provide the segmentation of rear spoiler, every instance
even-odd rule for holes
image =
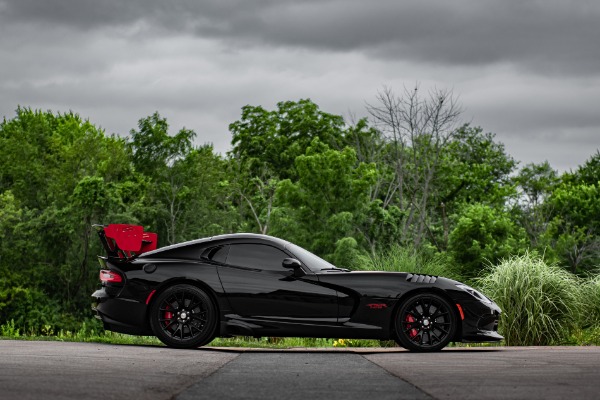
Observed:
[[[143,253],[157,249],[157,233],[144,232],[142,226],[123,224],[110,224],[108,225],[92,225],[96,229],[100,239],[109,259],[121,261],[129,261]]]

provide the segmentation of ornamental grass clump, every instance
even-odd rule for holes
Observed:
[[[548,265],[538,256],[527,254],[504,259],[499,265],[491,267],[488,274],[478,280],[478,286],[500,306],[503,312],[500,319],[499,331],[505,338],[505,344],[518,346],[531,345],[548,345],[560,343],[578,326],[582,295],[579,278],[555,265]]]
[[[581,316],[581,324],[582,328],[590,328],[588,327],[600,328],[600,271],[598,271],[596,276],[588,280],[582,287],[582,298],[585,302],[584,311]]]
[[[438,276],[442,276],[454,279],[458,278],[457,274],[449,258],[443,254],[425,255],[417,252],[412,249],[397,245],[393,245],[388,250],[379,252],[372,256],[360,256],[356,261],[353,269],[358,270],[401,272],[407,272]]]

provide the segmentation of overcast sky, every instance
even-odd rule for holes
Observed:
[[[454,91],[464,109],[463,120],[494,134],[521,164],[547,160],[560,171],[576,168],[600,149],[600,0],[436,0],[430,1],[370,0],[0,0],[0,117],[12,118],[18,105],[63,112],[73,110],[110,133],[126,134],[144,117],[157,111],[169,120],[173,133],[184,126],[197,132],[199,143],[212,142],[218,152],[227,152],[230,141],[229,124],[239,118],[241,107],[247,104],[273,108],[278,101],[310,98],[328,113],[365,116],[365,102],[372,102],[385,84],[399,93],[419,81],[422,89],[435,87]]]

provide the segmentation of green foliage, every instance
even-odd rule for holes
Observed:
[[[461,274],[468,278],[476,277],[483,269],[485,261],[494,263],[501,259],[522,251],[525,245],[523,229],[515,225],[507,213],[503,212],[482,204],[474,204],[466,207],[459,217],[455,227],[450,235],[448,249],[460,267]]]
[[[304,154],[315,138],[327,145],[336,147],[342,141],[345,125],[342,117],[321,111],[317,105],[307,98],[297,102],[289,101],[277,103],[277,110],[269,111],[260,106],[243,106],[241,119],[229,125],[232,136],[232,155],[237,159],[248,165],[253,174],[258,175],[258,171],[265,167],[274,172],[282,179],[294,179],[296,175],[295,169],[297,157]]]
[[[137,171],[149,176],[155,176],[162,173],[166,167],[170,165],[177,159],[183,157],[191,151],[193,147],[193,140],[196,135],[193,131],[183,128],[175,136],[169,136],[168,131],[168,124],[166,118],[161,118],[157,111],[153,115],[143,118],[138,121],[138,130],[131,129],[130,133],[131,139],[129,146],[132,152],[132,161]]]
[[[453,279],[460,278],[452,261],[446,254],[438,253],[433,253],[429,254],[422,252],[418,252],[411,248],[394,245],[387,250],[378,252],[374,255],[358,257],[351,267],[356,270],[378,271],[405,272],[447,277]]]
[[[5,324],[0,325],[0,335],[4,337],[17,338],[21,337],[20,329],[15,326],[15,322],[12,318],[9,322],[8,320]]]
[[[592,327],[596,328],[600,331],[600,273],[596,272],[595,276],[587,279],[581,287],[581,291],[582,299],[584,303],[583,310],[581,314],[581,327],[586,328]]]
[[[63,313],[59,304],[55,301],[49,300],[46,295],[39,290],[32,288],[26,288],[18,286],[9,286],[0,289],[0,321],[11,321],[12,325],[22,332],[27,332],[32,331],[37,332],[41,331],[43,327],[47,326],[52,328],[66,325],[64,318],[67,318],[72,323],[73,319]]]
[[[565,340],[578,325],[580,312],[582,305],[582,293],[579,289],[580,281],[575,276],[555,265],[548,265],[540,257],[527,253],[520,256],[514,256],[504,260],[496,266],[489,269],[487,274],[477,282],[480,288],[502,308],[499,329],[507,345],[545,345],[558,344]]]
[[[556,259],[563,261],[568,265],[573,273],[582,272],[593,269],[600,264],[600,218],[600,183],[596,184],[575,183],[563,182],[553,192],[547,202],[552,209],[554,216],[548,225],[546,232],[541,236],[541,240],[548,246],[548,252],[554,255]]]
[[[493,133],[484,133],[480,127],[472,127],[468,125],[462,125],[456,132],[444,152],[438,180],[439,190],[439,201],[448,207],[450,213],[465,204],[480,203],[495,206],[501,206],[505,204],[506,199],[514,194],[515,189],[510,177],[516,166],[516,161],[507,153],[503,144],[495,141]]]
[[[530,241],[533,248],[539,248],[544,245],[540,240],[547,228],[552,216],[552,206],[547,203],[548,198],[556,188],[559,183],[559,178],[557,172],[552,169],[548,161],[540,164],[528,164],[521,169],[515,179],[519,189],[520,196],[516,205],[513,209],[518,216],[519,221],[527,233]]]
[[[296,182],[286,179],[280,183],[276,195],[280,205],[286,207],[286,212],[293,215],[296,226],[294,230],[282,229],[281,224],[273,229],[274,234],[289,239],[314,251],[319,254],[330,255],[335,251],[334,244],[342,238],[354,236],[364,207],[368,202],[368,191],[376,173],[373,164],[358,163],[355,151],[349,148],[340,151],[331,149],[315,138],[305,154],[296,158],[296,166],[299,178]]]
[[[600,327],[593,327],[585,329],[576,329],[567,340],[565,344],[571,345],[584,346],[600,346]]]
[[[584,164],[577,168],[575,172],[563,174],[562,180],[566,183],[575,183],[587,185],[597,185],[600,181],[600,150],[597,150],[595,154],[588,159]]]
[[[364,255],[364,253],[359,246],[357,241],[352,237],[346,237],[339,240],[335,243],[335,250],[332,259],[333,264],[339,267],[344,268],[353,268],[357,263]]]

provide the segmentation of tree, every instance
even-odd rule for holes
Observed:
[[[477,276],[483,269],[485,262],[494,263],[511,255],[519,254],[525,247],[524,232],[511,219],[507,213],[489,206],[477,203],[468,206],[459,216],[455,227],[450,234],[448,248],[461,269],[462,276],[470,278]]]
[[[540,238],[547,229],[553,213],[551,204],[546,201],[552,194],[559,182],[559,178],[557,173],[547,161],[539,164],[528,164],[521,169],[515,180],[518,186],[520,194],[516,207],[520,215],[519,221],[526,231],[533,247],[538,247]]]
[[[600,261],[600,221],[598,217],[600,213],[600,153],[599,151],[575,171],[565,173],[560,177],[560,181],[554,185],[552,193],[545,199],[544,206],[550,216],[546,231],[541,235],[540,246],[545,246],[545,250],[549,257],[553,257],[569,267],[570,271],[574,273],[585,273],[597,267]]]
[[[117,201],[110,188],[131,175],[131,164],[124,140],[114,136],[107,136],[90,122],[71,112],[62,114],[18,108],[16,117],[0,124],[0,189],[6,201],[5,216],[12,215],[13,226],[5,233],[0,256],[0,264],[28,293],[46,297],[70,311],[81,310],[88,304],[87,295],[96,284],[97,275],[92,272],[91,265],[97,263],[89,255],[100,251],[98,242],[90,240],[90,223],[100,222],[112,212],[119,212],[123,201]],[[28,320],[33,327],[38,323],[33,320]]]
[[[568,265],[571,272],[577,273],[596,268],[600,259],[600,222],[598,218],[600,214],[600,190],[598,185],[575,184],[563,182],[554,191],[548,200],[553,212],[553,217],[542,239],[542,243],[548,245],[548,251],[554,254]]]
[[[507,154],[503,144],[496,142],[493,133],[484,133],[480,127],[472,127],[467,124],[457,129],[452,138],[444,150],[435,183],[435,190],[432,190],[432,202],[437,205],[443,232],[442,238],[436,241],[439,250],[445,250],[448,245],[448,237],[450,228],[449,221],[450,216],[461,213],[467,205],[476,203],[485,204],[495,208],[501,208],[516,194],[511,175],[517,164],[515,160]]]
[[[186,175],[185,163],[180,162],[193,150],[193,140],[196,134],[192,131],[184,128],[172,137],[168,133],[169,126],[166,119],[156,113],[138,121],[138,130],[130,130],[131,139],[128,145],[132,152],[132,159],[135,169],[149,178],[151,182],[150,189],[151,196],[156,203],[154,208],[156,221],[150,225],[158,227],[159,233],[159,238],[166,238],[167,243],[172,244],[177,243],[179,236],[179,224],[183,212],[182,209],[188,199],[189,188],[185,185]]]
[[[232,156],[247,165],[252,175],[260,175],[259,171],[265,167],[280,179],[296,179],[295,162],[296,158],[304,153],[316,137],[323,143],[335,148],[339,147],[345,128],[343,117],[321,111],[317,105],[307,98],[297,102],[289,101],[277,103],[277,110],[269,111],[260,106],[246,106],[242,108],[242,118],[228,126],[232,134]]]
[[[160,175],[166,167],[170,167],[176,159],[185,157],[192,149],[193,145],[193,140],[196,135],[193,131],[183,128],[173,136],[168,135],[169,126],[166,119],[161,117],[157,111],[150,116],[143,118],[138,121],[138,130],[132,129],[130,132],[131,139],[129,145],[132,152],[132,160],[136,170],[148,176],[152,176]]]
[[[299,178],[297,182],[293,182],[289,179],[283,180],[280,184],[276,193],[280,206],[287,208],[278,210],[279,215],[283,214],[292,215],[294,224],[291,229],[285,222],[290,221],[280,217],[273,229],[277,235],[290,239],[322,255],[330,255],[334,253],[336,242],[344,237],[361,236],[358,230],[364,212],[364,208],[368,203],[369,186],[373,184],[376,173],[374,164],[357,163],[355,150],[348,148],[336,151],[315,138],[305,154],[296,158],[296,167]]]
[[[272,216],[275,206],[275,194],[280,181],[265,167],[260,169],[259,175],[252,175],[247,166],[235,159],[231,161],[235,165],[237,173],[234,174],[234,192],[241,198],[240,211],[243,213],[244,205],[248,207],[251,219],[254,221],[259,233],[267,235],[271,227]]]
[[[418,86],[413,90],[405,89],[402,96],[395,95],[391,89],[385,88],[378,94],[376,104],[368,106],[368,110],[378,127],[388,139],[390,148],[386,155],[390,166],[391,179],[385,182],[387,188],[381,189],[383,206],[395,205],[403,216],[399,231],[399,241],[419,248],[429,230],[432,210],[436,205],[431,204],[432,193],[444,150],[455,135],[457,122],[461,111],[452,92],[434,89],[424,98]]]

